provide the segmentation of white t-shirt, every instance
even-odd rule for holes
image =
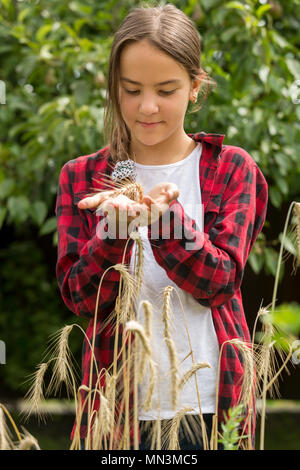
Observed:
[[[170,334],[175,344],[179,366],[179,378],[192,367],[193,362],[190,354],[190,347],[182,307],[185,315],[194,356],[194,362],[208,362],[212,368],[203,368],[196,373],[202,413],[215,413],[216,379],[218,365],[219,347],[213,323],[210,309],[203,306],[194,299],[192,295],[182,290],[168,277],[166,271],[155,261],[148,237],[148,227],[139,227],[144,249],[143,281],[139,297],[135,305],[137,320],[144,325],[144,310],[141,304],[142,300],[147,300],[151,303],[153,312],[151,334],[151,341],[152,357],[157,366],[157,379],[151,407],[148,412],[142,407],[148,389],[149,371],[147,367],[144,380],[139,386],[139,420],[171,419],[181,407],[187,406],[195,409],[195,413],[199,413],[199,404],[197,390],[194,376],[186,383],[181,392],[176,410],[172,409],[171,398],[170,361],[167,345],[164,340],[164,325],[162,320],[163,292],[166,287],[171,285],[174,289],[171,298],[171,304],[172,310],[170,322]],[[137,181],[142,184],[145,194],[159,182],[171,182],[176,184],[180,192],[178,200],[183,207],[186,214],[196,222],[198,231],[203,229],[199,168],[202,146],[199,142],[192,153],[182,160],[171,164],[163,165],[145,165],[136,163]],[[136,245],[135,243],[130,265],[130,271],[133,275]]]

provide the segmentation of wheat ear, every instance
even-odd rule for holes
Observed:
[[[184,407],[177,412],[172,420],[171,425],[169,436],[169,450],[180,450],[179,441],[179,429],[181,421],[186,414],[190,412],[194,411],[194,409],[190,407]]]
[[[204,450],[208,450],[209,446],[207,434],[206,427],[203,417],[201,406],[199,387],[196,374],[194,376],[198,402],[199,409],[199,413],[201,425],[203,440],[203,446]],[[185,325],[185,327],[189,344],[190,350],[189,356],[190,354],[192,359],[193,364],[195,364],[194,352],[193,351],[191,339],[189,331],[186,317],[181,299],[177,290],[175,289],[181,308]]]
[[[49,365],[51,360],[46,363],[42,363],[37,366],[36,372],[32,374],[33,381],[25,397],[25,405],[24,412],[26,408],[27,410],[25,420],[34,412],[39,418],[43,417],[41,410],[40,404],[44,398],[44,377]]]
[[[125,331],[130,331],[135,333],[139,338],[142,346],[147,357],[149,367],[149,371],[150,379],[148,389],[146,395],[144,406],[145,410],[148,410],[151,406],[152,402],[152,398],[155,386],[156,381],[157,371],[156,365],[151,356],[152,355],[151,350],[149,339],[145,333],[144,326],[133,320],[126,323]]]
[[[295,228],[296,236],[297,252],[297,256],[295,260],[295,268],[294,268],[296,271],[296,267],[300,266],[300,203],[296,202],[294,204],[294,209],[293,211],[296,218],[296,224]]]
[[[61,384],[61,383],[65,383],[67,393],[72,395],[76,398],[76,391],[75,382],[76,384],[75,373],[72,367],[72,357],[68,342],[70,334],[72,330],[74,325],[65,325],[56,335],[54,349],[54,354],[55,360],[53,368],[53,372],[47,391],[47,395],[51,393],[52,389],[56,393],[57,393]]]
[[[201,363],[196,363],[192,365],[192,366],[183,376],[180,380],[178,387],[179,391],[182,390],[182,389],[187,382],[192,378],[197,371],[203,368],[211,368],[210,364],[205,362],[199,362]]]
[[[10,436],[10,433],[8,427],[6,423],[5,416],[6,414],[6,417],[9,421],[16,435],[19,442],[21,442],[22,439],[16,424],[7,408],[4,405],[0,403],[0,450],[5,450],[6,448],[9,449],[13,447],[13,442]]]
[[[171,294],[174,287],[168,286],[164,289],[163,304],[162,318],[164,325],[164,339],[166,343],[168,350],[170,363],[171,375],[171,389],[172,405],[172,409],[175,410],[178,402],[178,384],[179,380],[178,371],[179,363],[177,353],[174,342],[171,337],[170,330],[170,322],[171,300]]]
[[[145,323],[144,329],[146,337],[147,337],[150,343],[151,340],[151,324],[153,312],[152,311],[152,307],[149,301],[144,301],[143,300],[142,305],[144,307]],[[139,371],[139,382],[143,382],[142,381],[145,375],[146,367],[146,352],[144,348],[143,348],[140,354]]]
[[[16,450],[41,450],[39,445],[37,439],[31,435],[28,431],[24,430],[24,436],[16,448]]]
[[[10,450],[13,448],[13,444],[9,434],[9,430],[5,419],[5,415],[2,406],[0,406],[0,450]]]

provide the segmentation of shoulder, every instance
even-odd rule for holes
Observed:
[[[220,160],[221,164],[229,164],[233,167],[242,169],[251,168],[257,166],[255,161],[251,155],[243,148],[238,146],[230,145],[223,145],[220,154]]]
[[[266,183],[263,173],[254,159],[244,148],[236,146],[230,145],[223,145],[219,157],[219,173],[224,174],[226,173],[234,181],[246,180],[244,181],[260,180],[262,185]]]
[[[79,156],[66,162],[63,166],[60,173],[60,183],[67,183],[72,185],[74,192],[79,193],[89,191],[91,187],[96,185],[95,181],[100,179],[100,175],[104,173],[108,174],[110,165],[109,156],[109,146],[107,146],[91,154]]]
[[[108,164],[109,146],[107,146],[93,153],[86,155],[79,156],[68,161],[63,165],[62,170],[66,172],[73,172],[77,174],[84,173],[87,171],[97,171],[98,169],[106,167]]]
[[[103,177],[103,174],[108,174],[112,171],[109,168],[109,145],[91,154],[79,156],[66,162],[63,166],[60,172],[59,179],[58,195],[65,194],[71,194],[75,202],[89,194],[96,188],[101,186],[101,181]]]

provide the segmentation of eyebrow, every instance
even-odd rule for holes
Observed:
[[[162,82],[158,83],[154,86],[158,86],[165,85],[171,83],[178,83],[182,82],[178,79],[171,79],[173,80],[169,80]],[[121,77],[120,79],[121,81],[125,81],[136,85],[143,85],[140,83],[125,77]]]

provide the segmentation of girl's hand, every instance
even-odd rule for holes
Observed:
[[[170,205],[174,200],[178,198],[179,192],[177,185],[173,183],[163,182],[158,184],[151,189],[148,194],[144,196],[143,201],[149,208],[152,205],[156,206],[158,210],[160,205],[166,205],[164,204]]]
[[[104,191],[91,196],[89,196],[83,199],[77,204],[80,209],[96,209],[103,212],[107,218],[108,223],[116,224],[116,229],[119,230],[120,224],[127,229],[128,226],[141,212],[146,210],[146,206],[137,202],[136,202],[124,195],[120,194],[118,196],[112,197],[113,191]]]
[[[153,205],[157,206],[157,209],[160,204],[169,204],[179,196],[179,192],[178,188],[175,184],[162,182],[158,184],[151,189],[148,194],[144,196],[143,201],[149,209]],[[119,196],[114,198],[110,198],[114,191],[110,190],[108,191],[103,191],[91,196],[86,197],[79,202],[78,205],[79,209],[91,209],[98,208],[105,201],[109,200],[114,201],[118,200]],[[124,196],[128,203],[135,204],[139,204]],[[124,202],[123,195],[120,201]]]
[[[79,201],[78,205],[79,209],[93,209],[98,208],[100,204],[108,198],[110,197],[113,192],[112,190],[108,191],[105,191],[97,193],[94,195],[86,197]]]
[[[104,191],[83,199],[77,204],[80,209],[96,209],[103,211],[109,221],[116,223],[117,230],[119,230],[120,223],[128,229],[129,224],[133,223],[132,229],[138,226],[146,226],[156,221],[163,213],[167,211],[171,202],[179,196],[179,192],[178,188],[175,184],[162,182],[158,184],[150,190],[148,194],[144,196],[141,204],[130,199],[122,194],[112,198],[113,191]]]
[[[151,189],[148,194],[143,197],[143,211],[140,217],[140,226],[148,225],[155,222],[161,216],[169,209],[169,205],[179,196],[179,191],[177,185],[173,183],[162,182],[158,184]]]

